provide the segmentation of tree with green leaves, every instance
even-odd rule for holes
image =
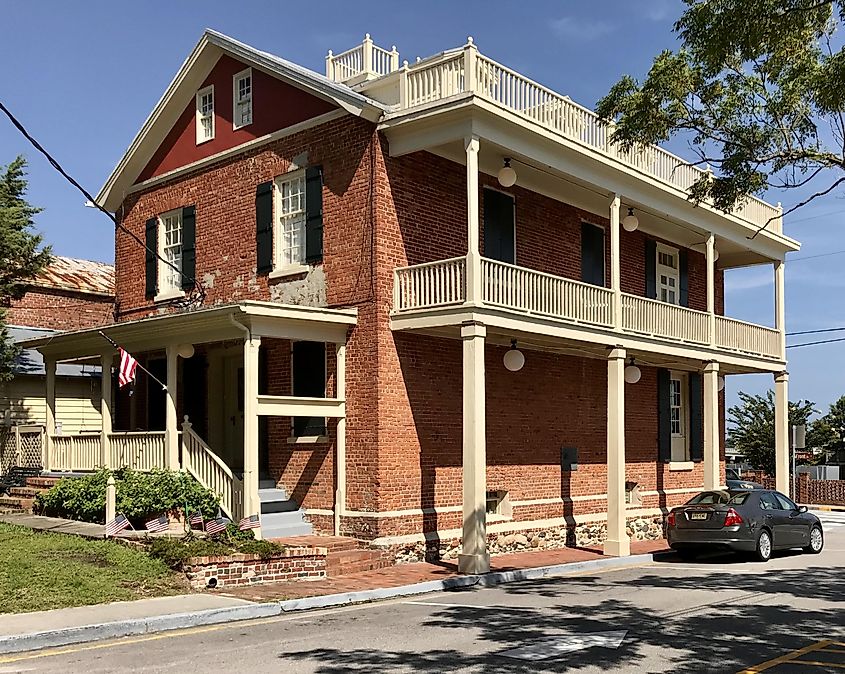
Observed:
[[[716,207],[729,211],[749,194],[761,194],[771,187],[786,189],[806,188],[812,193],[784,212],[788,213],[834,190],[845,181],[845,46],[834,35],[845,19],[845,0],[683,0],[687,8],[673,27],[682,42],[679,50],[659,53],[643,82],[624,75],[597,104],[597,113],[606,122],[615,122],[612,140],[625,149],[665,141],[678,133],[686,137],[697,155],[694,165],[714,167],[715,171],[705,172],[691,188],[692,201],[712,200]]]
[[[18,349],[10,342],[5,323],[5,310],[12,300],[22,298],[26,291],[26,282],[32,280],[51,260],[50,247],[42,247],[42,237],[33,231],[33,218],[41,210],[29,204],[25,198],[27,183],[25,176],[26,161],[20,156],[5,167],[0,166],[0,380],[9,379]]]
[[[838,400],[831,404],[828,412],[820,418],[814,421],[807,433],[807,447],[823,451],[822,460],[826,454],[845,451],[845,396],[841,396]]]
[[[740,404],[730,407],[728,411],[728,420],[727,443],[742,453],[747,460],[757,469],[774,476],[775,469],[775,407],[774,392],[770,390],[764,395],[754,395],[744,392],[739,392]],[[802,400],[796,402],[789,401],[789,426],[807,424],[810,417],[817,412],[814,402]]]

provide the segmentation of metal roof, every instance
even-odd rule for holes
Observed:
[[[49,264],[29,285],[36,287],[51,288],[108,296],[114,296],[115,273],[113,265],[100,262],[60,256],[54,256]]]
[[[16,376],[25,375],[44,376],[46,373],[42,354],[35,349],[23,349],[17,357],[13,366],[13,371]],[[82,377],[100,377],[101,368],[97,365],[66,363],[58,363],[56,370],[57,376]],[[30,339],[41,338],[56,334],[58,331],[46,329],[12,326],[8,326],[8,333],[12,342],[17,343]]]

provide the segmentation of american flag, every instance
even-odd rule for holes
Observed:
[[[106,537],[113,536],[130,526],[129,520],[122,514],[118,515],[111,521],[106,524],[105,535]]]
[[[227,525],[231,522],[227,518],[221,517],[206,522],[205,529],[207,534],[213,535],[221,532],[226,529]]]
[[[239,525],[239,529],[243,531],[243,530],[259,528],[260,524],[259,516],[257,514],[255,515],[247,516],[240,520]]]
[[[198,525],[202,526],[204,522],[203,516],[201,512],[197,511],[190,515],[189,520],[190,525]]]
[[[157,532],[166,531],[169,527],[169,520],[166,515],[162,515],[157,518],[150,520],[145,523],[145,527],[148,531],[153,532]]]
[[[118,380],[120,388],[135,381],[136,374],[137,362],[135,358],[121,347],[119,347],[120,359],[120,363]]]

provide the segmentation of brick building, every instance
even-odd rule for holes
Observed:
[[[624,153],[607,142],[607,131],[590,111],[483,56],[472,42],[410,65],[370,41],[327,60],[325,76],[207,30],[97,197],[146,247],[119,231],[116,240],[116,321],[108,334],[168,384],[166,392],[141,373],[133,397],[119,390],[104,422],[102,455],[105,462],[129,461],[120,429],[146,432],[145,461],[187,468],[223,493],[223,507],[232,517],[260,511],[264,536],[280,536],[306,528],[349,535],[395,550],[397,560],[459,552],[462,570],[484,570],[489,550],[502,550],[515,536],[542,547],[600,539],[610,554],[628,555],[630,537],[659,534],[660,514],[702,488],[724,484],[723,376],[751,372],[775,374],[778,405],[778,455],[785,480],[784,257],[799,244],[783,235],[779,209],[752,197],[733,214],[689,203],[687,189],[701,173],[656,146]],[[777,303],[773,328],[724,317],[723,270],[756,264],[772,264]],[[114,354],[93,331],[76,331],[50,341],[32,341],[49,363],[95,356],[111,368]]]

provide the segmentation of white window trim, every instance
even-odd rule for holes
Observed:
[[[307,214],[307,196],[306,173],[305,168],[299,168],[277,176],[273,182],[273,268],[268,276],[271,279],[300,274],[310,271],[310,266],[305,263],[305,245]],[[303,186],[303,218],[301,235],[302,239],[302,255],[300,261],[289,263],[281,260],[281,245],[282,240],[281,221],[281,184],[301,178]]]
[[[679,435],[671,431],[670,436],[672,440],[683,437],[684,442],[684,457],[682,460],[674,459],[670,459],[670,470],[687,470],[683,465],[691,462],[690,445],[690,420],[689,397],[689,383],[688,374],[684,372],[674,371],[670,371],[670,417],[671,419],[672,397],[672,381],[676,380],[680,382],[680,392],[681,396],[680,417],[681,428],[682,432]],[[675,464],[674,469],[672,464]]]
[[[183,227],[182,218],[182,208],[176,208],[158,215],[157,236],[157,251],[158,255],[157,264],[157,287],[160,289],[152,301],[157,302],[162,302],[180,298],[185,296],[185,291],[180,288],[164,288],[164,279],[171,269],[164,261],[166,259],[165,250],[165,239],[164,222],[166,217],[173,215],[178,214],[180,221],[180,227]],[[184,229],[181,235],[184,236]]]
[[[197,91],[195,99],[195,116],[196,138],[196,144],[199,145],[214,139],[216,134],[215,113],[217,103],[213,84]],[[212,96],[211,125],[211,135],[207,137],[202,136],[202,126],[201,122],[202,116],[201,111],[201,102],[202,96],[210,92]]]
[[[655,254],[655,286],[657,295],[656,300],[663,301],[660,297],[661,284],[659,279],[661,274],[672,277],[676,280],[675,289],[675,306],[680,306],[680,253],[679,249],[657,242]],[[676,258],[677,267],[673,269],[659,263],[661,253],[672,255]]]
[[[233,76],[233,96],[232,100],[233,106],[233,130],[243,128],[252,124],[254,120],[254,108],[253,104],[254,96],[254,81],[251,68],[247,68]],[[238,120],[240,116],[238,113],[238,95],[239,89],[238,84],[240,79],[245,77],[250,77],[250,94],[249,98],[250,122],[243,124],[239,124]]]

